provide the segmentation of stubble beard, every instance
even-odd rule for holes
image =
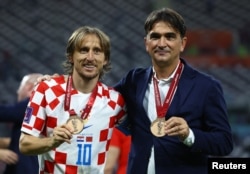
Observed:
[[[100,73],[96,73],[92,75],[88,75],[83,73],[77,72],[80,77],[84,80],[89,81],[93,79],[94,79],[99,76]]]

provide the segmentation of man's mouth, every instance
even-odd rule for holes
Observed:
[[[91,70],[95,68],[96,66],[92,64],[84,64],[83,67],[88,70]]]

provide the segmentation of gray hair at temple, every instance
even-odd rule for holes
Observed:
[[[111,70],[110,51],[110,40],[109,38],[104,32],[97,28],[88,26],[84,26],[75,30],[70,37],[67,44],[66,50],[66,54],[67,60],[64,61],[63,64],[64,69],[67,74],[72,74],[73,70],[73,64],[70,60],[70,58],[73,54],[75,50],[80,49],[82,41],[85,37],[86,36],[90,34],[95,34],[99,39],[101,48],[104,53],[106,62],[108,63],[105,65],[104,65],[99,77],[101,79],[105,73],[106,73]]]

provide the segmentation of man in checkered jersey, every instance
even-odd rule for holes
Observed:
[[[74,31],[68,41],[66,52],[67,59],[64,63],[64,67],[69,78],[62,76],[56,77],[49,81],[43,81],[36,86],[31,97],[25,113],[23,124],[21,129],[22,133],[20,137],[20,151],[25,154],[30,155],[34,155],[38,154],[39,160],[39,173],[45,174],[50,173],[57,174],[61,173],[72,174],[84,173],[99,174],[103,173],[108,147],[113,129],[118,120],[124,118],[126,113],[124,100],[118,92],[102,83],[101,79],[104,74],[110,70],[110,41],[108,36],[100,30],[94,27],[84,26]]]

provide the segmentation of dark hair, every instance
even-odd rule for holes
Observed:
[[[146,36],[151,29],[152,29],[154,24],[160,21],[166,22],[170,24],[175,30],[179,32],[181,37],[183,38],[185,36],[186,32],[186,28],[183,17],[180,14],[173,10],[169,8],[161,8],[163,9],[156,10],[150,13],[146,20],[144,25],[144,29],[146,34]]]
[[[70,60],[70,57],[73,55],[74,51],[80,49],[82,41],[87,35],[93,34],[97,36],[99,38],[100,42],[101,49],[104,51],[105,59],[107,62],[107,64],[103,66],[103,69],[99,76],[100,80],[102,76],[111,69],[110,54],[110,40],[109,38],[104,32],[97,28],[88,26],[84,26],[75,30],[70,37],[67,44],[66,50],[66,54],[67,60],[64,61],[63,64],[64,69],[67,74],[72,74],[73,70],[73,64]]]

